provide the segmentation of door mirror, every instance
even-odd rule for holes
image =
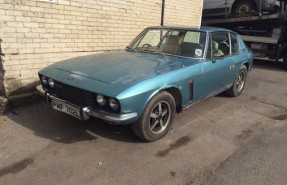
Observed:
[[[214,58],[218,59],[216,58],[222,58],[220,59],[224,58],[224,53],[223,52],[219,52],[214,54]]]

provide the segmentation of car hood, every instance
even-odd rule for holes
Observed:
[[[71,73],[110,84],[118,82],[125,83],[123,84],[129,83],[153,76],[173,70],[175,70],[184,67],[180,59],[176,57],[166,56],[160,54],[156,54],[128,51],[120,51],[116,52],[110,52],[106,53],[96,54],[85,56],[69,59],[55,64],[50,67]]]

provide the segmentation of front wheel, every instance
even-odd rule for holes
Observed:
[[[247,69],[245,65],[243,65],[240,70],[239,74],[233,84],[231,88],[226,91],[225,91],[227,95],[234,97],[239,96],[243,91],[245,87],[246,80],[247,74]]]
[[[172,95],[165,91],[161,91],[161,92],[154,96],[147,105],[143,113],[138,122],[134,123],[131,125],[134,132],[138,137],[144,140],[149,142],[158,140],[165,136],[167,133],[170,127],[173,122],[173,120],[175,113],[176,108],[174,99],[173,99]]]

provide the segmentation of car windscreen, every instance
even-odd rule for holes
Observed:
[[[201,31],[194,30],[174,29],[148,29],[143,32],[131,43],[129,47],[136,50],[140,51],[144,51],[157,52],[165,54],[176,55],[186,57],[199,58],[203,58],[205,45],[206,41],[206,33]]]

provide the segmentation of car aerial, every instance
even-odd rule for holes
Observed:
[[[280,2],[276,0],[204,0],[203,9],[203,17],[210,17],[226,15],[230,14],[237,15],[243,15],[254,12],[258,12],[259,10],[267,12],[271,12],[278,11]]]
[[[155,141],[165,136],[173,123],[174,115],[202,100],[225,91],[229,95],[234,97],[240,95],[244,89],[248,72],[252,69],[253,61],[253,54],[246,46],[238,34],[229,30],[217,28],[205,27],[200,28],[155,26],[147,28],[137,36],[125,50],[94,54],[65,60],[51,65],[39,71],[39,77],[47,100],[55,110],[64,112],[81,120],[86,120],[93,116],[113,124],[131,124],[132,129],[137,136],[146,141]]]

